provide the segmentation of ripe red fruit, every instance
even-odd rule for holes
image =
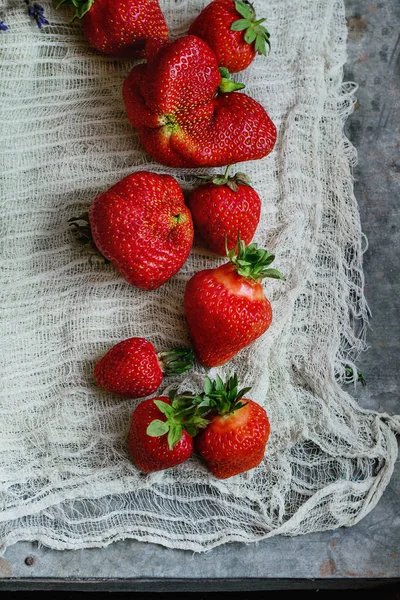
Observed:
[[[260,249],[253,243],[247,247],[240,239],[237,247],[228,253],[229,262],[215,269],[202,270],[194,275],[187,283],[184,296],[184,307],[196,357],[206,367],[218,366],[227,362],[241,350],[263,334],[269,327],[272,321],[272,310],[270,302],[265,296],[260,280],[265,277],[284,279],[278,271],[269,267],[275,257],[265,250]]]
[[[243,87],[227,78],[225,71],[222,78],[215,54],[203,40],[194,36],[183,36],[156,49],[151,42],[147,47],[148,63],[135,66],[123,84],[123,96],[129,120],[138,131],[144,148],[154,159],[163,164],[175,167],[221,166],[242,161],[259,159],[270,153],[276,141],[276,129],[262,105],[243,93],[231,91]]]
[[[161,384],[164,375],[175,375],[183,373],[190,369],[194,358],[193,353],[190,349],[178,348],[169,351],[157,353],[153,345],[145,338],[134,337],[122,341],[113,346],[96,364],[94,368],[94,376],[99,386],[109,392],[135,398],[147,396],[155,392]]]
[[[164,17],[157,0],[60,0],[58,7],[68,4],[73,5],[76,10],[73,18],[82,19],[83,32],[91,45],[101,52],[121,57],[140,58],[144,55],[144,48],[147,39],[154,38],[168,40],[168,30]]]
[[[190,26],[188,33],[202,38],[215,52],[219,65],[225,67],[232,73],[243,70],[251,64],[257,53],[266,55],[266,45],[270,46],[269,33],[261,24],[266,19],[257,19],[253,6],[245,0],[213,0],[197,17]]]
[[[128,438],[128,447],[134,462],[142,471],[147,472],[157,471],[177,465],[188,459],[194,451],[194,445],[193,438],[201,428],[206,427],[209,421],[203,417],[205,408],[201,409],[202,397],[189,394],[178,395],[174,389],[168,397],[163,396],[143,401],[138,406],[133,413]]]
[[[223,479],[233,476],[253,468],[260,464],[263,458],[270,431],[270,424],[266,411],[258,404],[252,400],[243,397],[251,388],[238,389],[237,375],[233,375],[224,384],[218,375],[214,383],[207,378],[205,385],[205,393],[213,410],[212,419],[205,429],[199,432],[195,440],[196,449],[206,463],[211,472],[218,478]]]
[[[171,401],[166,395],[142,401],[133,412],[128,437],[128,447],[133,461],[139,469],[147,473],[165,469],[175,466],[185,461],[193,454],[194,448],[193,437],[186,432],[180,425],[171,428],[173,417],[174,412],[171,406]]]
[[[77,234],[87,238],[91,235],[94,243],[99,252],[112,263],[122,276],[134,286],[148,290],[154,290],[163,284],[179,270],[188,257],[193,241],[193,225],[190,211],[185,205],[182,191],[174,178],[168,175],[160,175],[145,171],[139,171],[124,178],[108,190],[94,199],[89,210],[90,231],[87,225],[80,226],[79,222],[85,220],[85,215],[69,221]]]
[[[260,219],[261,203],[259,195],[249,184],[249,178],[242,173],[237,173],[233,176],[228,176],[228,167],[224,175],[219,175],[212,177],[201,177],[209,179],[209,183],[200,186],[191,193],[188,199],[188,205],[190,209],[195,227],[208,247],[217,254],[226,256],[226,248],[231,249],[235,247],[239,235],[247,246],[252,240]]]

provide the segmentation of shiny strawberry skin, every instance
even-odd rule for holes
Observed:
[[[234,0],[214,0],[201,12],[189,27],[188,33],[199,37],[205,41],[212,49],[215,53],[218,61],[218,65],[226,67],[230,73],[238,72],[247,68],[255,58],[256,52],[253,44],[249,44],[244,40],[244,31],[232,31],[231,26],[234,22],[241,18],[235,7]]]
[[[160,175],[144,171],[139,171],[124,178],[107,191],[93,200],[89,212],[89,219],[94,243],[105,258],[111,261],[120,274],[130,283],[137,287],[149,290],[157,289],[179,270],[188,257],[193,241],[193,225],[190,211],[185,205],[182,191],[174,178],[168,175]]]
[[[184,296],[184,306],[187,321],[197,359],[206,367],[220,366],[227,362],[241,350],[263,334],[269,327],[272,321],[272,310],[269,300],[265,297],[261,283],[239,276],[231,262],[217,268],[204,270],[195,274],[187,283]]]
[[[206,429],[200,431],[196,437],[195,444],[198,452],[206,463],[211,472],[218,478],[223,479],[233,476],[253,468],[260,464],[264,456],[266,444],[270,433],[270,424],[266,411],[257,403],[249,399],[242,399],[243,403],[247,403],[244,407],[228,414],[215,416]]]
[[[162,470],[175,466],[184,462],[193,454],[194,448],[194,442],[192,437],[183,429],[181,440],[170,450],[168,443],[167,434],[157,437],[151,437],[146,432],[148,426],[153,420],[157,419],[163,421],[167,420],[165,416],[154,403],[154,400],[159,400],[171,404],[170,398],[163,396],[142,401],[137,407],[133,413],[128,438],[128,448],[133,461],[139,469],[146,473]]]
[[[101,52],[117,56],[136,58],[144,57],[144,47],[147,39],[152,37],[168,40],[168,29],[162,12],[157,0],[95,0],[88,12],[84,15],[82,24],[84,34],[91,45]]]
[[[146,339],[136,337],[121,341],[111,348],[96,364],[94,370],[94,376],[99,386],[109,392],[133,398],[148,396],[156,391],[162,382],[163,374],[154,346]]]
[[[188,205],[191,212],[194,224],[207,246],[214,252],[226,257],[225,238],[226,237],[228,249],[232,249],[236,245],[239,231],[241,239],[248,245],[252,240],[260,219],[261,201],[257,192],[247,185],[239,184],[237,191],[233,191],[226,185],[218,185],[210,183],[198,187],[189,195]]]
[[[132,70],[123,85],[123,97],[128,117],[133,126],[138,130],[143,147],[157,161],[168,166],[181,167],[223,166],[243,161],[260,159],[269,154],[273,148],[276,140],[276,128],[263,107],[253,99],[241,92],[217,93],[221,79],[215,55],[205,42],[196,36],[184,36],[163,46],[155,57],[147,65],[139,65]]]

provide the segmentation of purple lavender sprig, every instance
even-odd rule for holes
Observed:
[[[0,31],[6,31],[8,30],[8,26],[3,22],[5,21],[0,21]]]
[[[49,24],[49,22],[46,18],[44,13],[44,9],[39,3],[34,3],[32,7],[29,0],[23,0],[28,7],[28,13],[31,18],[35,20],[37,24],[39,29],[42,29],[43,25]]]

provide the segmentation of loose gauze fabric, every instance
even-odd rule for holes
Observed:
[[[42,2],[49,25],[38,28],[23,2],[3,2],[0,16],[9,29],[0,31],[1,159],[1,270],[0,549],[22,540],[35,540],[55,549],[100,547],[125,537],[201,553],[233,540],[248,543],[280,534],[295,535],[353,525],[377,504],[390,478],[397,454],[395,434],[399,419],[360,408],[344,384],[347,369],[365,347],[368,311],[363,293],[362,251],[363,241],[351,173],[357,155],[343,133],[344,122],[354,106],[354,85],[342,82],[342,67],[346,60],[346,29],[343,0],[257,0],[255,5],[270,31],[272,50],[268,57],[258,56],[249,68],[233,78],[246,84],[246,93],[261,102],[278,128],[278,142],[269,157],[235,166],[249,175],[262,200],[261,221],[253,241],[276,254],[275,264],[287,281],[265,280],[263,286],[273,308],[273,323],[267,332],[223,367],[207,370],[197,363],[187,375],[165,379],[158,393],[172,389],[201,391],[204,376],[237,372],[242,386],[253,386],[249,396],[266,408],[272,426],[264,461],[252,471],[224,480],[214,478],[197,456],[177,467],[145,476],[133,465],[126,447],[131,414],[140,400],[127,400],[100,390],[93,378],[93,365],[113,344],[132,336],[146,337],[160,351],[190,343],[183,307],[185,283],[196,271],[226,262],[203,248],[198,240],[182,270],[158,290],[149,292],[131,287],[111,265],[90,256],[74,239],[67,220],[84,212],[94,197],[131,172],[142,170],[172,174],[186,191],[199,184],[193,175],[218,172],[222,169],[170,169],[152,160],[142,149],[137,133],[128,122],[122,99],[122,83],[135,62],[110,58],[91,49],[68,9],[56,10],[52,2]],[[207,2],[201,0],[160,0],[173,39],[182,35]]]

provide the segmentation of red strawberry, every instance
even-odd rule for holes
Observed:
[[[190,349],[178,348],[168,351],[157,353],[153,345],[147,339],[135,337],[120,342],[111,348],[96,364],[94,370],[94,376],[97,382],[101,387],[110,392],[133,398],[143,397],[151,394],[156,391],[161,384],[164,375],[173,375],[180,374],[190,369],[194,358],[193,353]]]
[[[207,367],[219,366],[227,362],[241,350],[263,334],[269,327],[272,321],[272,309],[269,301],[265,296],[260,280],[265,277],[284,279],[277,269],[268,268],[275,256],[265,250],[260,249],[253,243],[247,247],[240,239],[238,246],[227,254],[231,261],[215,269],[202,270],[194,275],[187,283],[184,296],[184,304],[186,316],[196,356],[201,363]]]
[[[202,38],[212,49],[216,54],[219,65],[225,67],[232,73],[243,70],[251,64],[257,52],[266,56],[266,45],[270,46],[269,33],[261,24],[265,19],[257,20],[253,6],[245,0],[213,0],[198,16],[190,26],[188,33]]]
[[[217,477],[222,479],[230,477],[256,467],[262,461],[270,432],[270,423],[266,412],[260,405],[244,396],[251,388],[245,388],[239,391],[237,376],[229,377],[225,383],[217,376],[215,383],[206,378],[205,389],[205,394],[214,415],[209,425],[203,430],[198,433],[195,441],[196,449],[206,463],[211,472]]]
[[[89,212],[90,229],[94,244],[102,255],[111,262],[123,277],[134,286],[148,290],[154,290],[163,284],[179,270],[188,257],[193,241],[193,225],[190,211],[185,205],[182,191],[174,178],[168,175],[160,175],[145,171],[139,171],[126,177],[93,200]],[[84,221],[85,215],[76,219],[70,219],[71,224],[78,233],[89,236],[88,227],[80,226],[79,221]]]
[[[261,202],[259,195],[249,184],[249,178],[242,173],[237,173],[233,176],[228,176],[229,166],[224,175],[219,175],[212,177],[200,176],[211,181],[195,189],[189,196],[188,205],[191,212],[194,224],[208,247],[217,254],[226,256],[226,248],[231,249],[237,244],[238,233],[247,246],[252,240],[260,218]]]
[[[174,391],[169,398],[164,396],[142,401],[133,413],[128,438],[128,447],[134,463],[144,472],[151,472],[165,469],[180,464],[189,458],[194,450],[193,436],[197,433],[198,429],[207,425],[208,421],[202,418],[193,404],[191,396],[177,396]]]
[[[164,44],[156,54],[153,44],[149,43],[149,61],[134,68],[124,83],[123,96],[129,120],[138,131],[145,150],[160,163],[175,167],[221,166],[242,161],[262,158],[271,152],[276,140],[276,129],[263,107],[247,95],[233,91],[241,86],[225,77],[221,77],[215,54],[203,40],[194,36],[184,36],[172,42]]]
[[[71,3],[75,8],[74,18],[82,19],[83,31],[90,44],[99,51],[116,56],[124,56],[132,58],[139,58],[143,56],[146,40],[150,38],[156,38],[164,40],[168,40],[168,30],[164,17],[157,0],[60,0],[58,7]]]

